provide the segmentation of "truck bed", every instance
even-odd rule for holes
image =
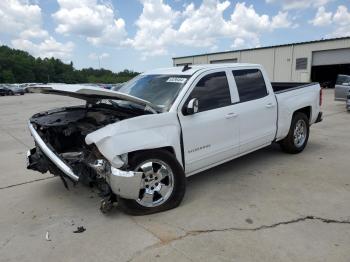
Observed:
[[[279,93],[286,92],[297,89],[307,87],[311,85],[317,84],[319,83],[314,83],[296,82],[271,82],[272,87],[274,91],[274,93]]]
[[[293,111],[294,112],[298,110],[303,109],[308,116],[311,124],[315,123],[318,116],[318,112],[320,111],[320,85],[317,83],[272,83],[273,90],[278,90],[274,92],[277,100],[278,106],[278,111],[277,132],[276,139],[277,141],[284,138],[288,134],[293,115]]]

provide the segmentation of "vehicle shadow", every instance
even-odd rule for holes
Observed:
[[[247,182],[247,176],[256,176],[261,174],[265,165],[270,165],[271,161],[278,163],[283,163],[287,158],[290,159],[291,155],[282,152],[278,144],[273,144],[267,147],[217,166],[187,178],[187,190],[183,201],[180,207],[188,208],[200,199],[207,196],[210,191],[215,192],[219,191],[222,185],[239,185],[243,187],[248,187]],[[75,186],[68,182],[69,190],[65,189],[59,177],[50,180],[41,194],[49,196],[56,195],[64,201],[70,201],[69,205],[81,209],[82,207],[86,210],[95,210],[99,212],[100,203],[101,199],[98,195],[98,189],[79,184]],[[120,216],[120,208],[114,208],[106,215],[110,217]],[[311,143],[309,146],[318,146]]]
[[[184,201],[184,205],[190,204],[195,199],[201,197],[201,194],[206,194],[208,189],[209,190],[217,185],[231,183],[231,184],[240,183],[244,183],[245,177],[262,173],[257,167],[266,165],[270,161],[282,161],[287,155],[282,152],[278,144],[272,144],[272,145],[230,161],[194,175],[187,178],[187,190]],[[201,188],[206,188],[206,190],[201,190]]]

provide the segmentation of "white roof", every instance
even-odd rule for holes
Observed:
[[[180,66],[167,68],[162,68],[148,71],[142,74],[152,75],[150,74],[160,74],[179,75],[192,75],[196,72],[200,70],[220,69],[229,68],[227,67],[234,68],[245,67],[250,66],[255,67],[259,67],[261,66],[257,64],[243,63],[222,63],[218,64],[207,64],[189,65],[190,69],[187,70],[183,72],[184,66]]]

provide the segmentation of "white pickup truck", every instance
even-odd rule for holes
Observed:
[[[185,192],[186,177],[195,174],[269,145],[277,141],[285,152],[292,153],[302,152],[308,141],[310,125],[322,121],[320,109],[322,94],[319,84],[271,83],[261,65],[247,64],[220,64],[177,67],[151,71],[140,75],[126,83],[118,91],[113,91],[79,85],[51,85],[33,88],[33,92],[70,96],[87,101],[81,106],[67,107],[36,114],[29,121],[29,128],[37,146],[28,152],[28,168],[44,173],[48,171],[61,177],[67,187],[67,178],[73,181],[97,186],[103,197],[101,210],[106,213],[116,201],[127,213],[141,215],[167,210],[178,206],[182,200]]]

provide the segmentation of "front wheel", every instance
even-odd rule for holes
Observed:
[[[303,113],[298,112],[294,114],[289,132],[286,138],[283,139],[280,143],[282,150],[288,153],[295,154],[302,152],[306,146],[308,141],[309,135],[309,120],[305,114]]]
[[[141,185],[138,199],[134,200],[119,198],[118,201],[120,206],[126,213],[134,215],[145,215],[165,211],[177,207],[181,202],[185,192],[186,178],[182,167],[173,155],[169,152],[165,150],[148,150],[139,152],[131,156],[129,160],[129,165],[130,169],[139,172],[143,172]]]

